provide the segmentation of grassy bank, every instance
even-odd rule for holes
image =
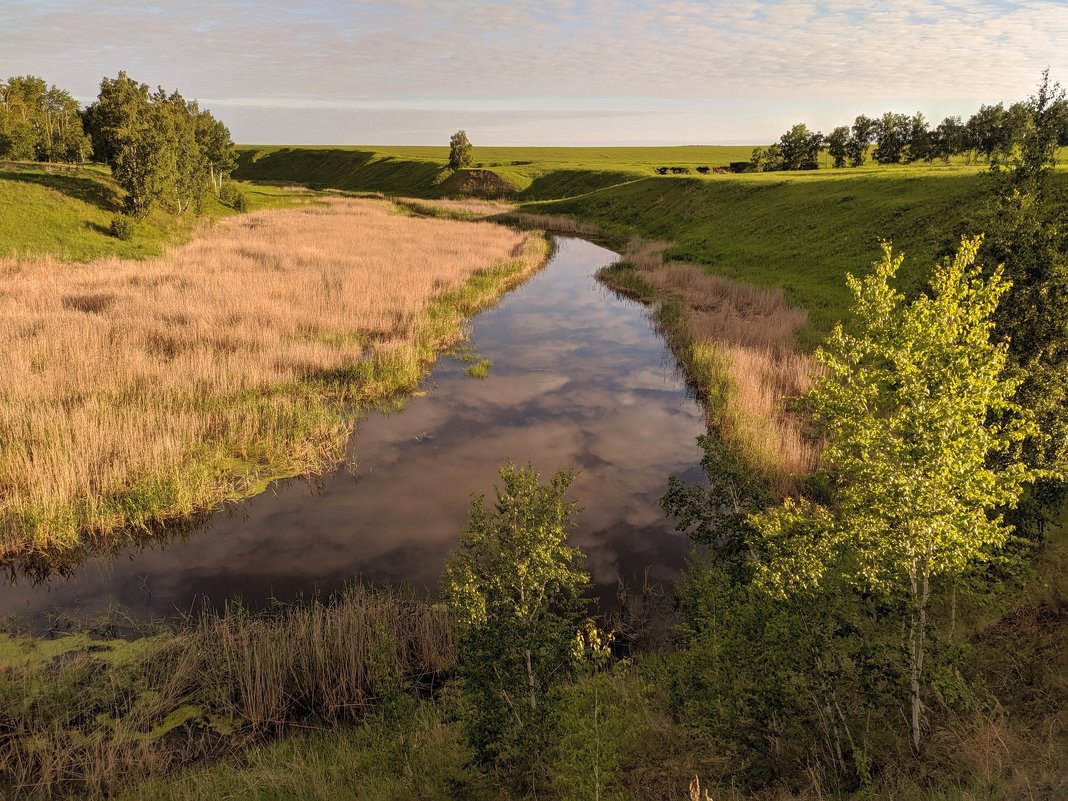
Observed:
[[[799,331],[799,342],[806,350],[821,340],[848,307],[845,271],[865,271],[878,256],[880,239],[890,240],[909,257],[902,278],[912,283],[935,259],[952,251],[962,234],[979,232],[988,188],[981,164],[870,166],[789,173],[699,175],[691,171],[701,164],[716,166],[747,157],[751,148],[695,147],[674,148],[476,148],[475,160],[513,186],[512,199],[529,215],[566,215],[591,224],[622,243],[632,236],[670,243],[665,258],[693,262],[708,272],[763,287],[782,287],[789,302],[808,311],[810,323]],[[274,183],[307,182],[313,186],[422,198],[448,197],[455,194],[446,178],[444,147],[306,148],[242,146],[238,177]],[[653,172],[662,162],[690,169],[691,174],[659,176]],[[1058,173],[1068,193],[1068,168]]]
[[[122,211],[124,193],[113,180],[107,167],[100,165],[74,165],[0,161],[0,257],[14,256],[49,255],[61,261],[85,261],[110,256],[139,259],[160,255],[165,247],[186,241],[196,230],[237,212],[210,196],[200,217],[188,213],[178,217],[158,207],[136,225],[132,239],[121,240],[108,233],[111,220]],[[310,193],[299,188],[241,185],[251,210],[299,204],[310,200]]]
[[[221,758],[266,740],[354,722],[381,705],[431,691],[455,660],[448,621],[441,611],[399,594],[353,586],[331,600],[250,616],[238,608],[169,628],[116,632],[119,621],[103,620],[87,633],[56,634],[53,640],[0,633],[0,797],[104,797],[141,780],[166,774],[198,760]]]
[[[225,221],[187,245],[154,260],[62,264],[46,259],[8,259],[0,268],[3,313],[0,336],[9,357],[0,373],[0,440],[0,483],[4,496],[0,552],[9,559],[66,551],[93,539],[107,542],[116,531],[141,531],[259,491],[271,478],[316,471],[339,460],[353,425],[352,407],[414,389],[438,352],[461,336],[461,322],[545,262],[545,239],[496,225],[416,218],[398,213],[388,201],[331,201],[299,210],[269,211]]]
[[[546,781],[536,797],[552,799],[608,798],[637,801],[687,800],[695,776],[714,799],[725,801],[802,801],[889,798],[905,801],[999,801],[1020,798],[1058,798],[1063,791],[1063,752],[1066,734],[1059,718],[1067,698],[1065,630],[1054,622],[1068,602],[1064,563],[1068,555],[1068,521],[1063,521],[1027,584],[1015,584],[995,600],[960,608],[961,624],[952,634],[953,646],[968,652],[978,701],[964,713],[943,702],[932,708],[929,746],[922,761],[910,754],[906,736],[885,733],[896,746],[872,767],[872,774],[861,786],[845,787],[831,780],[815,766],[800,783],[745,787],[746,762],[702,728],[702,721],[681,716],[672,692],[676,655],[647,653],[561,687],[561,713],[554,725],[553,747],[545,756]],[[354,798],[375,801],[400,798],[497,800],[516,797],[470,764],[461,724],[465,711],[448,689],[435,699],[395,696],[355,724],[323,728],[248,750],[215,763],[191,767],[130,789],[122,798],[194,801],[222,798],[331,801]]]

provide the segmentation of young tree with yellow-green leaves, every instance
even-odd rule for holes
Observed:
[[[1037,433],[1029,415],[1012,400],[1019,381],[1005,376],[1007,344],[995,341],[992,317],[1008,286],[999,269],[987,279],[974,264],[982,238],[964,239],[955,257],[935,269],[929,292],[910,303],[890,285],[903,260],[887,245],[871,276],[847,279],[854,295],[854,323],[848,330],[840,325],[816,356],[826,371],[807,397],[816,420],[823,425],[827,443],[823,458],[835,479],[831,501],[790,500],[751,518],[761,536],[757,582],[775,594],[786,597],[816,587],[833,574],[862,590],[906,598],[906,647],[910,740],[917,751],[922,744],[926,643],[932,582],[942,576],[958,574],[1003,546],[1011,530],[999,512],[1015,505],[1024,487],[1038,475],[1017,456],[1019,442]]]
[[[481,496],[473,502],[468,525],[461,536],[460,547],[447,560],[443,585],[457,639],[461,685],[470,710],[465,729],[480,764],[513,780],[533,782],[542,765],[553,716],[552,685],[570,675],[575,663],[575,637],[585,616],[586,601],[581,596],[588,583],[581,552],[566,543],[575,504],[563,499],[575,475],[561,470],[545,485],[532,467],[504,466],[499,470],[504,485],[496,490],[496,503],[488,510]]]

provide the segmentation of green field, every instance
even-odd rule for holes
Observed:
[[[983,164],[884,166],[752,174],[656,175],[655,165],[721,165],[746,158],[751,147],[694,146],[674,148],[475,148],[474,160],[512,184],[522,212],[567,215],[598,224],[620,242],[633,235],[672,242],[669,257],[695,262],[716,273],[764,286],[783,286],[791,301],[807,309],[812,317],[801,344],[809,346],[819,341],[844,312],[849,299],[843,273],[864,271],[879,254],[879,240],[890,240],[907,255],[902,278],[914,285],[936,259],[951,252],[962,234],[980,233],[989,190]],[[450,196],[451,178],[443,179],[447,147],[277,147],[241,146],[237,175],[246,180],[420,197]],[[1059,173],[1068,188],[1068,169]]]

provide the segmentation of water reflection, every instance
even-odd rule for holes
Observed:
[[[302,481],[282,481],[266,493],[216,515],[178,539],[91,556],[71,574],[38,582],[6,580],[0,588],[0,615],[34,616],[55,609],[88,613],[116,603],[138,613],[164,615],[193,608],[205,597],[218,602],[237,595],[253,607],[272,597],[285,599],[329,592],[354,576],[435,589],[445,554],[454,546],[474,493],[491,491],[501,461],[530,462],[545,473],[570,464],[581,470],[572,492],[583,506],[573,541],[586,552],[593,581],[608,595],[618,579],[635,580],[649,567],[652,579],[669,579],[682,563],[687,549],[686,539],[673,535],[657,504],[671,473],[696,474],[699,457],[694,438],[703,430],[702,414],[676,373],[672,358],[639,305],[612,296],[593,280],[594,271],[613,260],[613,253],[581,240],[563,239],[548,267],[472,323],[472,341],[479,355],[493,361],[489,376],[481,381],[465,375],[465,364],[442,358],[427,382],[428,394],[410,399],[401,413],[368,415],[351,444],[356,470],[336,472],[313,485]]]

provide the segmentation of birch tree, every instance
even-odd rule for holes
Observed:
[[[482,496],[475,499],[458,549],[447,559],[443,586],[459,644],[461,685],[470,707],[466,730],[477,757],[484,766],[515,776],[530,776],[546,743],[551,715],[549,689],[572,668],[574,636],[585,614],[581,595],[589,579],[581,565],[581,553],[565,542],[576,505],[563,499],[575,475],[564,470],[555,474],[548,484],[541,484],[534,468],[508,465],[499,470],[504,485],[496,489],[496,504],[488,510]]]
[[[1027,415],[1012,399],[1019,381],[1004,376],[1008,345],[992,341],[994,311],[1008,287],[1000,268],[986,279],[974,262],[982,238],[964,239],[955,257],[935,269],[929,293],[909,303],[890,285],[903,260],[887,245],[872,274],[862,280],[848,276],[854,299],[855,324],[849,333],[841,324],[817,355],[826,372],[807,397],[816,418],[824,426],[828,444],[823,457],[836,478],[835,502],[824,505],[795,499],[752,517],[762,536],[758,581],[773,593],[788,595],[819,585],[832,572],[861,589],[905,599],[905,640],[909,733],[913,748],[919,751],[923,737],[925,663],[932,581],[961,572],[1003,545],[1010,531],[999,510],[1014,506],[1025,484],[1037,476],[1014,455],[1018,443],[1036,432]]]

